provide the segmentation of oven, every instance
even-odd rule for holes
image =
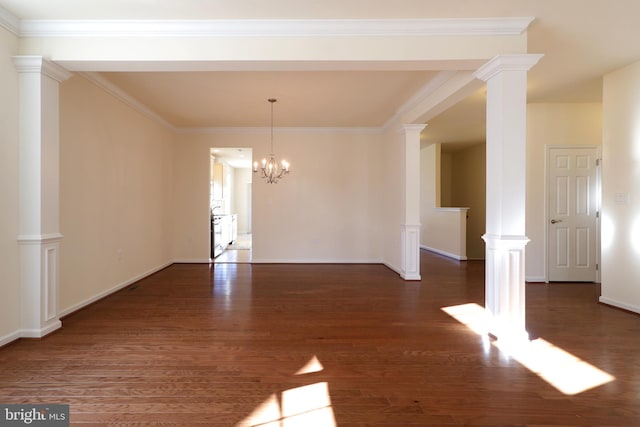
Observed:
[[[214,258],[221,254],[223,250],[222,243],[222,235],[221,216],[217,215],[211,215],[211,258]]]

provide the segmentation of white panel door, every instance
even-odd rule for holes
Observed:
[[[547,180],[548,188],[547,245],[548,263],[548,281],[574,281],[595,282],[597,277],[596,265],[597,255],[596,251],[598,175],[597,166],[598,152],[597,148],[549,148]]]

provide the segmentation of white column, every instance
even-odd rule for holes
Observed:
[[[514,55],[499,55],[481,67],[476,73],[476,77],[487,83],[486,194],[486,233],[483,237],[486,243],[486,285],[485,307],[491,319],[490,332],[502,341],[523,341],[528,339],[525,323],[524,251],[528,240],[525,234],[526,154],[526,105],[527,71],[540,60],[541,55],[518,54]]]
[[[23,337],[41,337],[61,326],[58,313],[58,281],[59,247],[61,239],[59,214],[59,83],[71,76],[66,70],[38,56],[19,56],[13,58],[19,77],[19,214],[20,220],[18,241],[20,246],[21,328]]]
[[[404,132],[403,151],[404,175],[404,206],[403,221],[401,225],[402,263],[402,270],[401,277],[407,280],[420,280],[420,161],[420,133],[427,125],[404,124],[403,128]]]

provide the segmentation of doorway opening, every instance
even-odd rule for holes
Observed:
[[[211,245],[210,258],[213,263],[250,263],[252,256],[252,208],[252,171],[251,167],[252,157],[252,149],[240,147],[212,147],[210,151],[210,192],[209,196]]]

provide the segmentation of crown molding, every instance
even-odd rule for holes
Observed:
[[[136,99],[97,73],[93,72],[81,72],[77,73],[106,92],[123,102],[130,107],[151,119],[160,125],[172,131],[176,131],[175,127],[158,114]]]
[[[478,69],[474,74],[475,77],[485,82],[497,74],[503,71],[527,71],[537,64],[544,55],[542,54],[502,54],[494,57]]]
[[[188,37],[285,37],[388,36],[498,36],[521,35],[535,18],[531,17],[498,17],[494,18],[433,19],[366,19],[362,20],[344,19],[248,20],[23,20],[19,22],[19,35],[25,37]]]
[[[413,133],[417,133],[419,134],[429,125],[425,124],[403,124],[399,129],[400,131],[400,129],[406,134]]]
[[[431,95],[455,75],[457,71],[450,70],[439,72],[434,78],[430,80],[403,104],[399,107],[391,118],[390,117],[383,126],[384,129],[390,129],[396,121],[406,113],[420,104],[423,100]]]
[[[7,10],[0,6],[0,26],[11,32],[16,35],[20,35],[20,21],[17,17]]]
[[[67,70],[63,67],[53,62],[47,60],[41,56],[13,56],[13,60],[16,70],[20,73],[40,73],[49,77],[59,82],[63,82],[72,76],[72,73]]]

